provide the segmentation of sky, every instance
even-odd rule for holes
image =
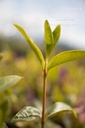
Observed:
[[[41,38],[41,40],[44,36],[44,21],[47,19],[49,22],[51,26],[52,30],[59,24],[61,25],[61,34],[59,42],[68,46],[75,47],[73,48],[85,49],[85,0],[45,0],[39,1],[41,0],[0,0],[0,35],[3,35],[9,38],[17,35],[21,37],[20,33],[14,28],[13,24],[15,23],[21,25],[27,32],[31,37],[34,41],[37,38]]]

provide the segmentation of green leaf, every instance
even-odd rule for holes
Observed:
[[[44,26],[44,32],[45,36],[44,34],[45,42],[46,44],[51,45],[52,45],[52,44],[54,41],[53,35],[48,21],[46,19]]]
[[[22,109],[12,118],[12,122],[20,121],[24,120],[25,121],[32,121],[37,119],[38,118],[42,119],[41,118],[41,113],[37,108],[30,106],[26,106],[28,107],[25,107]]]
[[[48,21],[46,20],[44,24],[44,37],[46,45],[46,58],[49,58],[50,54],[51,54],[54,41],[53,33],[52,32]]]
[[[45,64],[43,55],[42,54],[40,50],[37,46],[36,44],[35,46],[35,44],[30,38],[22,27],[16,24],[13,25],[21,32],[21,33],[25,38],[30,46],[31,48],[34,52],[41,64],[43,70],[44,68],[44,64]]]
[[[53,32],[54,40],[54,47],[58,41],[60,36],[60,32],[61,28],[59,24],[58,27],[57,25]]]
[[[46,58],[49,58],[50,55],[55,46],[59,39],[60,35],[60,25],[59,25],[55,28],[53,32],[52,31],[50,27],[49,23],[46,19],[44,26],[44,34],[45,32],[44,37],[46,45]]]
[[[16,84],[22,77],[14,75],[12,75],[8,76],[0,77],[0,92],[3,91],[4,91],[10,87]]]
[[[48,65],[48,70],[49,70],[58,65],[71,61],[76,59],[83,58],[85,57],[85,51],[81,50],[72,50],[70,51],[62,52],[58,54],[52,58]]]
[[[5,100],[0,106],[0,128],[2,127],[7,115],[9,105],[8,100]]]
[[[47,114],[47,118],[50,118],[54,116],[57,117],[58,115],[63,113],[64,112],[72,112],[76,118],[77,116],[74,110],[68,105],[64,103],[60,102],[56,102],[48,111]]]

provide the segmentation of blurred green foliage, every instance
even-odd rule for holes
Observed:
[[[3,52],[4,56],[1,61],[0,64],[0,76],[13,75],[17,75],[25,77],[20,81],[13,87],[6,90],[5,92],[1,93],[0,94],[0,104],[2,104],[5,99],[8,98],[9,98],[10,106],[8,113],[9,116],[6,118],[6,122],[9,122],[11,118],[12,117],[23,107],[27,105],[32,105],[37,106],[41,105],[42,93],[42,78],[41,74],[43,75],[39,64],[36,57],[33,52],[28,50],[29,51],[24,52],[16,50],[12,50],[12,52],[9,48],[9,50],[4,50]],[[47,94],[48,98],[47,101],[49,105],[57,101],[62,101],[67,103],[71,105],[76,111],[78,115],[78,118],[76,119],[71,116],[73,115],[68,115],[68,119],[65,114],[64,117],[65,118],[58,118],[58,120],[52,119],[55,121],[53,122],[48,122],[47,124],[48,126],[46,127],[51,127],[51,126],[59,128],[85,128],[85,100],[84,102],[85,96],[85,59],[82,59],[70,62],[69,62],[52,69],[50,73],[49,71],[48,81]],[[28,123],[30,124],[17,123],[17,126],[22,126],[20,127],[28,126],[31,128],[35,127],[33,126],[35,125]],[[58,49],[58,52],[62,50],[60,49]],[[56,53],[56,50],[53,52]],[[55,125],[57,122],[57,126]]]

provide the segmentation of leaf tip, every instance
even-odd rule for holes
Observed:
[[[13,123],[15,122],[13,117],[11,120],[12,124]]]
[[[46,18],[45,23],[49,21],[47,20]]]
[[[45,23],[45,25],[49,25],[50,27],[48,20],[46,18]]]
[[[18,25],[14,23],[13,26],[17,27],[16,26]]]
[[[14,24],[12,25],[18,29],[20,29],[22,27],[20,26],[19,25],[14,23]]]

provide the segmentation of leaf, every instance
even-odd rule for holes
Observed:
[[[0,106],[0,127],[2,127],[7,115],[9,105],[8,100],[5,100]]]
[[[64,103],[60,102],[56,102],[48,111],[47,114],[47,118],[50,118],[54,116],[56,117],[60,114],[67,111],[68,112],[72,112],[76,118],[77,116],[74,110],[68,105]]]
[[[48,21],[46,20],[44,24],[44,37],[46,45],[46,58],[49,58],[50,54],[51,54],[54,41],[53,33],[52,32]]]
[[[30,106],[26,106],[28,107],[25,107],[22,109],[12,118],[12,122],[20,121],[24,120],[25,121],[32,121],[37,119],[37,117],[41,119],[41,113],[37,108]]]
[[[85,51],[81,50],[73,50],[64,52],[58,54],[52,58],[48,65],[48,70],[49,70],[58,65],[71,61],[76,59],[83,58],[85,57]]]
[[[3,91],[4,91],[10,87],[16,84],[22,77],[14,75],[12,75],[8,76],[0,77],[0,92]]]
[[[57,43],[60,36],[60,25],[59,25],[55,28],[53,32],[52,31],[50,27],[49,23],[46,19],[44,26],[44,30],[45,32],[44,37],[46,45],[46,58],[50,58],[49,57],[56,44]]]
[[[45,43],[49,45],[51,45],[54,41],[53,35],[48,21],[46,19],[44,26],[45,34],[44,39],[45,37]]]
[[[43,70],[44,68],[44,64],[45,64],[43,55],[42,54],[40,50],[37,46],[36,44],[35,46],[35,44],[30,38],[22,27],[16,24],[13,25],[21,32],[21,33],[25,38],[30,46],[32,50],[33,50],[37,57],[40,62],[40,63],[42,67]]]
[[[54,44],[55,46],[58,41],[60,36],[60,31],[61,29],[59,24],[58,27],[57,25],[53,32],[54,40]]]

